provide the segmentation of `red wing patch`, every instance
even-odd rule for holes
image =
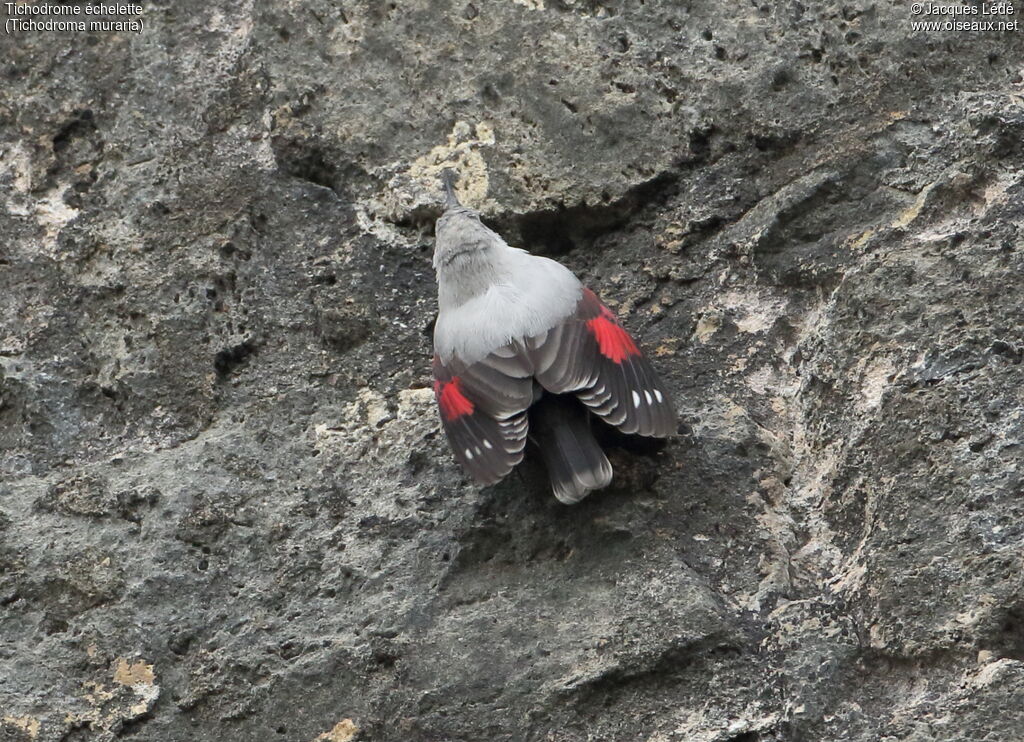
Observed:
[[[434,388],[442,425],[456,458],[465,470],[480,484],[493,484],[505,476],[523,458],[528,426],[526,410],[533,400],[533,379],[520,368],[523,364],[511,356],[493,354],[478,362],[467,366],[452,358],[447,366],[435,355],[433,364]]]
[[[598,343],[599,352],[614,363],[621,364],[628,356],[640,355],[640,351],[628,333],[615,321],[614,316],[607,308],[602,305],[600,315],[586,322],[588,328]]]
[[[437,380],[434,384],[434,391],[441,411],[448,421],[453,421],[465,415],[472,414],[474,410],[474,405],[464,394],[461,389],[461,379],[456,375],[447,382]]]
[[[662,437],[671,435],[676,426],[673,406],[666,389],[640,348],[611,312],[591,290],[584,289],[575,315],[529,342],[529,351],[536,367],[535,378],[544,388],[555,394],[574,393],[595,414],[625,433]]]

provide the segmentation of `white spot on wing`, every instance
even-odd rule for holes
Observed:
[[[655,397],[660,404],[663,400],[663,396],[661,392],[655,388],[654,393]]]
[[[484,447],[488,449],[492,449],[493,447],[489,440],[485,439],[484,438],[483,443]]]
[[[644,390],[644,394],[647,404],[652,404],[653,400],[651,393],[647,390]]]
[[[472,460],[474,456],[473,457],[473,453],[468,447],[464,452],[465,456],[468,460]]]
[[[635,408],[638,408],[641,402],[641,398],[637,391],[633,390],[632,392],[632,397]]]

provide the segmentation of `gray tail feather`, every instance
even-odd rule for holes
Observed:
[[[531,422],[530,429],[547,467],[555,497],[564,504],[574,504],[580,501],[592,490],[606,487],[612,480],[612,467],[590,430],[588,412],[574,398],[555,396],[545,394],[531,409]]]

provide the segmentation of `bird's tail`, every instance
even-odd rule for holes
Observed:
[[[548,469],[554,495],[563,504],[576,504],[592,490],[606,487],[611,481],[613,472],[609,461],[593,436],[587,410],[573,398],[546,394],[531,407],[530,432]]]

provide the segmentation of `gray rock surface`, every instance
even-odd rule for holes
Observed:
[[[297,0],[287,3],[160,1],[145,5],[143,33],[8,33],[0,41],[0,739],[24,742],[266,740],[580,740],[732,742],[1024,739],[1024,412],[1024,32],[914,32],[909,2],[663,3],[639,0]],[[573,509],[556,504],[535,462],[492,489],[473,488],[456,468],[435,418],[430,388],[428,326],[435,310],[430,255],[439,167],[459,166],[466,199],[513,242],[564,261],[619,310],[676,391],[683,426],[664,449],[622,443],[612,451],[616,484]]]

